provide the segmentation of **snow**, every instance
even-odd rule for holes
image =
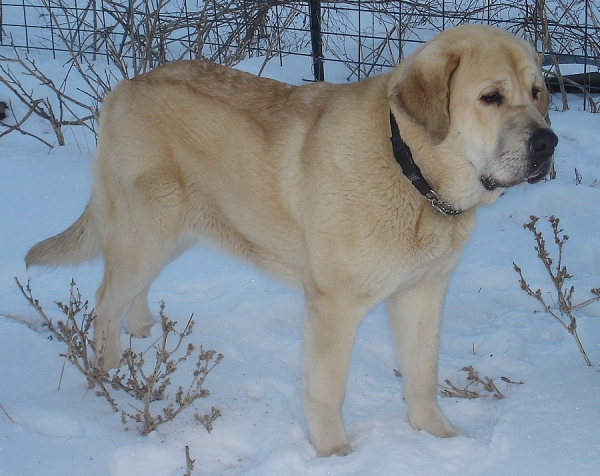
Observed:
[[[318,458],[309,442],[302,407],[301,334],[303,311],[303,295],[205,245],[195,247],[165,269],[151,289],[150,302],[157,317],[160,299],[166,301],[166,313],[183,326],[194,313],[193,342],[226,355],[205,381],[211,395],[146,437],[133,428],[127,430],[105,400],[87,389],[85,378],[60,356],[65,344],[50,339],[38,316],[22,297],[13,279],[30,280],[34,294],[54,320],[61,316],[52,301],[68,301],[69,283],[74,277],[84,298],[92,300],[102,272],[100,263],[52,270],[25,270],[23,258],[30,245],[64,229],[78,217],[88,199],[90,184],[89,166],[95,140],[80,128],[67,135],[68,145],[50,150],[36,140],[14,133],[0,140],[0,470],[0,475],[56,475],[171,476],[185,473],[185,446],[195,461],[194,475],[513,475],[597,475],[600,467],[600,371],[600,305],[591,305],[578,313],[579,334],[594,366],[587,368],[571,336],[520,289],[512,262],[519,264],[532,287],[549,290],[551,285],[533,249],[533,236],[521,226],[534,214],[542,218],[538,224],[548,238],[551,234],[544,217],[556,214],[570,239],[565,246],[565,257],[579,301],[589,298],[589,288],[600,286],[600,188],[595,180],[600,180],[600,116],[574,110],[550,114],[560,141],[556,154],[557,180],[510,189],[495,205],[479,210],[476,230],[453,277],[446,302],[440,360],[440,383],[447,379],[457,386],[466,385],[465,366],[473,366],[481,376],[490,376],[506,397],[500,400],[488,397],[471,400],[439,397],[446,415],[471,435],[441,440],[408,425],[384,306],[375,307],[362,323],[353,354],[343,414],[355,452],[346,457]],[[281,67],[273,60],[263,74],[299,84],[310,74],[306,60],[293,58]],[[193,417],[194,411],[205,414],[213,405],[222,411],[210,434]],[[191,364],[185,363],[173,377],[173,387],[189,382]],[[31,118],[30,127],[51,141],[53,133],[48,125]],[[343,66],[329,65],[327,79],[344,81]],[[151,338],[133,341],[136,350],[148,347],[159,334],[156,325]],[[262,60],[250,60],[239,66],[247,71],[259,71]],[[49,60],[44,65],[59,74],[63,63]],[[121,406],[136,405],[135,400],[119,395]],[[10,98],[8,92],[0,88],[0,101]],[[583,179],[577,185],[575,167]],[[502,382],[502,376],[522,384]]]

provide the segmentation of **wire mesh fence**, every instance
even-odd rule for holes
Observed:
[[[346,64],[349,80],[361,79],[395,65],[419,44],[432,38],[437,32],[462,23],[484,23],[500,26],[530,41],[543,56],[546,76],[551,87],[563,92],[576,91],[586,95],[585,104],[596,108],[599,93],[598,74],[600,63],[600,5],[594,0],[358,0],[317,2],[276,0],[132,0],[124,2],[108,0],[3,0],[0,4],[0,45],[17,47],[26,50],[49,50],[55,55],[65,52],[93,59],[100,57],[118,63],[126,77],[138,74],[165,62],[188,58],[205,58],[230,66],[248,57],[263,57],[265,62],[284,55],[312,56],[317,40],[322,47],[314,64],[326,72],[328,63],[335,62]],[[314,9],[318,3],[319,34],[315,39]]]

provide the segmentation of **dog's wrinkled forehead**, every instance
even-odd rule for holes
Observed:
[[[463,75],[470,75],[474,81],[496,81],[506,83],[515,79],[527,82],[542,78],[540,61],[537,54],[529,44],[518,38],[508,37],[514,41],[506,41],[506,39],[500,39],[496,42],[479,46],[473,44],[470,48],[465,48],[461,56],[461,60],[457,71]]]

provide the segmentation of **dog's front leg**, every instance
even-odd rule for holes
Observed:
[[[342,405],[344,401],[348,369],[354,340],[359,323],[365,312],[364,307],[340,293],[335,295],[330,295],[317,291],[307,290],[307,314],[304,339],[305,414],[308,422],[310,440],[319,456],[346,455],[352,451],[344,426],[342,416]]]
[[[396,351],[402,373],[404,399],[408,409],[409,421],[413,428],[424,430],[438,437],[448,437],[465,433],[450,422],[443,413],[437,401],[439,340],[443,306],[450,273],[438,268],[430,272],[415,284],[392,295],[387,301],[389,314],[394,336]]]

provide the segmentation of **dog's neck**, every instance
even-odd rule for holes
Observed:
[[[399,128],[392,112],[390,110],[390,117],[391,135],[390,140],[392,143],[393,153],[404,174],[411,182],[416,189],[442,214],[449,217],[454,217],[462,214],[465,210],[456,210],[448,203],[440,198],[440,196],[433,190],[424,177],[418,166],[415,163],[409,148],[401,138]]]

